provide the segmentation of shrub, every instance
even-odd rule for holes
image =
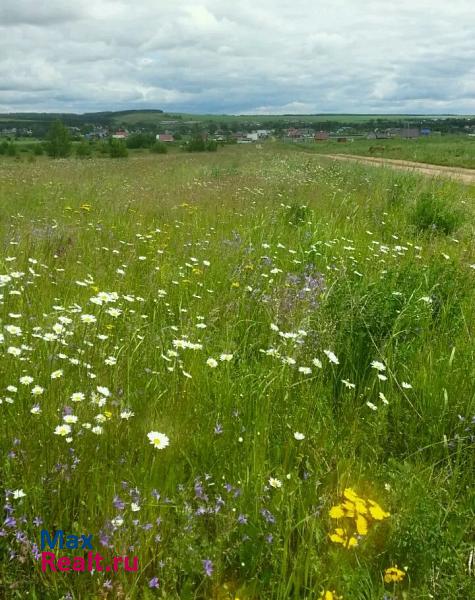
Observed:
[[[208,141],[207,141],[205,145],[205,150],[208,151],[212,152],[216,152],[218,148],[218,144],[216,141],[212,140]]]
[[[141,133],[131,135],[127,138],[126,143],[127,148],[131,149],[146,148],[151,148],[154,144],[155,138],[153,134]]]
[[[217,151],[218,145],[216,141],[212,140],[207,141],[200,136],[196,136],[189,141],[184,147],[184,150],[191,152],[203,152],[208,151],[213,152]]]
[[[6,152],[7,155],[12,157],[16,157],[18,154],[18,150],[16,145],[12,143],[11,143],[7,145]]]
[[[76,156],[79,158],[88,158],[92,156],[92,149],[90,144],[84,141],[82,141],[76,148]]]
[[[186,144],[185,149],[190,152],[202,152],[206,150],[206,143],[204,139],[202,137],[198,136],[193,138]]]
[[[46,147],[48,155],[54,158],[60,158],[69,156],[71,149],[71,139],[68,130],[62,122],[57,119],[51,126],[47,138],[47,143]]]
[[[161,154],[165,154],[169,151],[165,143],[158,141],[157,141],[150,147],[150,151],[153,153]]]
[[[109,145],[108,143],[104,141],[100,141],[97,145],[97,149],[98,153],[104,156],[109,154],[110,152]]]
[[[112,158],[123,158],[128,156],[128,150],[126,145],[123,141],[119,140],[111,139],[109,143],[109,156]]]

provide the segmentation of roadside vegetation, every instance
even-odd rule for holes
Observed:
[[[475,137],[446,135],[448,136],[430,136],[413,139],[357,139],[353,141],[339,142],[335,140],[314,142],[298,146],[304,149],[315,153],[332,154],[339,153],[404,160],[448,166],[455,166],[475,169]]]

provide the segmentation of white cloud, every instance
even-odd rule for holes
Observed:
[[[141,0],[140,4],[127,0],[77,0],[71,3],[64,0],[2,0],[0,11],[0,105],[3,110],[91,110],[141,108],[218,112],[415,112],[419,111],[474,112],[475,4],[470,0],[401,0],[394,2],[379,0],[242,0],[238,2],[226,0],[159,0]]]

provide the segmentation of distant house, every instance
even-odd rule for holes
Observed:
[[[248,138],[246,139],[253,141],[253,142],[258,140],[259,138],[259,136],[257,132],[250,132],[252,133],[248,133],[246,137]]]
[[[401,130],[400,137],[405,138],[416,138],[420,136],[420,132],[419,129],[415,128],[404,128],[402,129]]]
[[[289,128],[287,131],[287,137],[293,139],[301,139],[302,137],[302,133],[299,129],[293,128]]]
[[[301,128],[300,131],[301,136],[306,139],[314,139],[315,134],[315,130],[310,128]]]
[[[431,135],[431,129],[427,128],[421,128],[420,133],[421,136],[427,136]]]
[[[5,137],[16,136],[17,132],[17,129],[15,128],[5,128],[1,130],[0,135]]]
[[[98,127],[94,127],[94,129],[84,135],[84,138],[88,140],[95,140],[107,138],[109,133],[107,129],[106,128]]]
[[[171,134],[157,134],[156,136],[156,140],[158,141],[167,143],[174,142],[174,136]]]
[[[386,130],[386,134],[391,138],[400,136],[401,129],[397,128],[390,128]]]
[[[127,131],[123,129],[119,129],[114,133],[112,134],[112,138],[115,139],[126,139],[129,135],[128,131]]]
[[[271,130],[263,129],[258,129],[257,131],[258,137],[259,139],[263,139],[268,138],[271,134],[272,133]]]
[[[366,139],[372,140],[373,139],[387,139],[391,136],[388,133],[376,131],[374,132],[370,132],[366,137]]]
[[[299,142],[303,140],[304,140],[304,136],[301,130],[299,129],[293,128],[289,128],[286,132],[283,138],[283,141],[292,142]]]
[[[417,128],[413,128],[406,127],[402,128],[390,128],[385,131],[389,137],[396,137],[408,139],[418,138],[420,135],[420,130]]]
[[[324,131],[320,131],[316,133],[314,137],[315,141],[327,141],[329,138],[329,133]]]

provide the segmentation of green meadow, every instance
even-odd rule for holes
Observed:
[[[455,182],[351,164],[337,164],[316,154],[272,143],[257,146],[228,146],[215,153],[129,154],[129,158],[51,159],[41,156],[28,161],[0,156],[0,482],[4,512],[0,529],[0,597],[6,599],[65,600],[94,599],[337,600],[466,600],[475,597],[474,531],[475,355],[475,189]],[[41,570],[40,530],[92,535],[92,547],[110,565],[114,556],[138,557],[138,570],[80,572]],[[54,550],[59,557],[85,556],[82,549]],[[356,144],[338,145],[338,151],[353,150]]]
[[[308,143],[299,147],[308,151],[325,154],[347,154],[404,160],[447,166],[461,167],[475,169],[475,137],[448,135],[442,136],[432,136],[409,139],[394,138],[390,139],[358,139],[350,140],[345,143],[340,143],[335,140]]]

